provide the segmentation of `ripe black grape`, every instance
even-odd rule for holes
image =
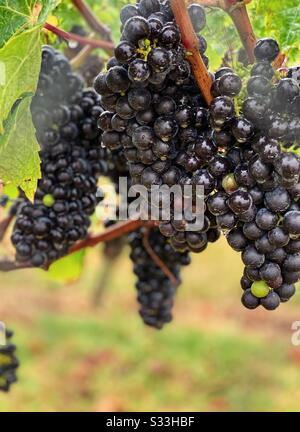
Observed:
[[[10,390],[10,386],[17,381],[16,372],[19,365],[19,362],[16,356],[16,345],[12,344],[11,340],[13,336],[13,332],[7,329],[5,332],[6,344],[0,346],[0,391],[4,392],[8,392]]]

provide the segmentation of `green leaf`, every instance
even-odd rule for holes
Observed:
[[[76,253],[67,256],[57,261],[51,265],[47,274],[50,278],[56,281],[67,283],[73,282],[79,279],[83,271],[85,254],[85,249]]]
[[[0,115],[0,134],[3,133],[3,122],[8,116],[16,100],[25,96],[34,94],[36,90],[41,62],[40,27],[35,28],[10,39],[6,45],[0,49],[0,104],[1,108]]]
[[[12,37],[18,33],[36,26],[36,25],[41,24],[45,21],[48,15],[51,11],[59,2],[58,0],[0,0],[0,26],[1,30],[0,35],[0,47]]]
[[[3,190],[3,194],[7,195],[11,200],[16,200],[19,196],[19,192],[18,188],[14,185],[12,184],[8,184],[4,186]]]
[[[32,122],[30,107],[31,101],[31,97],[25,97],[17,106],[10,116],[5,125],[5,131],[3,135],[0,135],[0,178],[6,183],[10,183],[21,188],[29,199],[33,200],[34,194],[37,186],[37,182],[41,175],[40,169],[39,148],[35,135],[35,129]]]

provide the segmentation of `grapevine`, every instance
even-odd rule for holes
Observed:
[[[5,257],[0,262],[0,271],[13,271],[28,268],[41,268],[47,271],[56,260],[105,242],[107,255],[111,244],[111,259],[123,252],[124,243],[128,244],[134,273],[137,279],[136,288],[140,315],[146,325],[159,329],[171,321],[175,296],[181,282],[181,268],[190,265],[192,253],[201,254],[224,234],[230,247],[241,255],[245,270],[241,276],[242,304],[248,309],[262,308],[272,311],[293,297],[300,278],[300,160],[298,153],[300,146],[300,66],[282,66],[286,60],[277,41],[270,37],[256,38],[247,11],[248,1],[225,1],[142,0],[124,6],[120,12],[120,41],[114,43],[110,30],[101,23],[84,1],[74,0],[73,4],[88,24],[91,34],[77,25],[68,32],[49,22],[43,23],[44,34],[52,33],[64,41],[64,53],[48,45],[42,46],[39,78],[30,106],[36,141],[40,145],[41,175],[32,201],[19,187],[19,196],[15,200],[1,192],[0,205],[6,212],[0,223],[0,241],[12,225],[11,242],[15,250],[15,257]],[[153,187],[178,186],[184,197],[185,186],[193,188],[191,211],[196,207],[199,186],[203,192],[203,224],[195,229],[190,228],[197,216],[176,218],[177,200],[173,198],[168,219],[144,220],[142,212],[136,214],[134,219],[106,222],[101,233],[93,231],[93,215],[104,198],[98,183],[104,178],[112,184],[116,193],[120,193],[119,178],[126,178],[129,187],[142,185],[147,192],[141,203],[148,208]],[[203,35],[207,21],[207,10],[216,6],[231,15],[250,63],[248,76],[242,75],[227,65],[211,71],[207,50],[209,42]],[[7,390],[14,381],[18,363],[15,357],[15,347],[10,344],[0,348],[0,389]],[[14,116],[22,101],[18,98],[10,111]],[[103,55],[94,54],[93,49],[102,49]],[[126,197],[126,205],[132,200]],[[7,332],[8,342],[12,335]]]

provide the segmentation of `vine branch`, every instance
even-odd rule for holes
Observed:
[[[74,34],[75,33],[70,33],[48,23],[45,23],[44,26],[45,29],[67,40],[72,40],[76,41],[82,45],[87,45],[96,48],[101,48],[105,50],[113,50],[114,46],[113,42],[101,40],[92,39]]]
[[[254,49],[257,41],[245,4],[244,4],[239,7],[227,7],[226,11],[228,12],[232,19],[239,34],[240,38],[247,53],[248,58],[251,64],[255,63]],[[229,6],[229,1],[225,0],[225,4],[227,3]],[[237,0],[235,0],[236,6],[238,6]]]
[[[120,222],[108,228],[103,232],[99,234],[95,235],[90,235],[85,239],[76,243],[73,247],[71,247],[67,255],[77,252],[88,247],[94,247],[103,242],[108,242],[137,230],[142,227],[154,228],[157,224],[156,221],[128,220],[129,221]],[[34,268],[31,264],[27,262],[23,263],[19,263],[7,258],[3,258],[5,259],[0,260],[0,272],[8,272],[25,269]],[[50,265],[45,265],[42,269],[46,271],[48,270]]]
[[[15,261],[5,258],[1,260],[0,261],[0,271],[3,272],[10,272],[18,270],[33,268],[32,267],[29,263],[18,263]]]
[[[76,243],[69,251],[69,254],[76,252],[88,247],[96,247],[99,243],[111,241],[124,235],[137,230],[142,227],[152,227],[156,226],[157,222],[153,221],[131,220],[127,220],[129,221],[120,222],[108,228],[103,232],[99,234],[95,235],[90,235],[85,239]]]
[[[161,269],[164,274],[169,278],[172,283],[176,286],[180,283],[179,282],[172,272],[169,269],[166,265],[161,259],[155,252],[149,242],[150,229],[148,227],[145,232],[143,236],[143,245],[148,254],[152,260],[157,266],[157,267]]]
[[[191,65],[195,79],[208,105],[212,102],[213,99],[211,93],[212,80],[203,61],[199,51],[199,43],[196,35],[184,0],[171,0],[171,5],[174,15],[176,21],[181,33],[183,43],[188,52],[189,52],[188,59]]]

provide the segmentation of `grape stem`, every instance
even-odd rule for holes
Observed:
[[[131,220],[120,222],[108,228],[103,232],[99,234],[95,235],[90,235],[85,239],[76,243],[69,251],[69,254],[79,251],[88,247],[96,247],[99,243],[111,241],[131,232],[135,231],[142,227],[152,227],[157,225],[157,222],[153,221]]]
[[[70,33],[48,23],[45,23],[44,26],[45,29],[67,40],[72,40],[76,41],[82,45],[85,46],[87,45],[96,48],[101,48],[105,50],[113,50],[114,46],[113,42],[101,40],[92,39],[85,37],[80,36],[73,33]]]
[[[165,275],[175,286],[179,286],[179,282],[172,272],[169,269],[166,265],[161,259],[155,252],[150,244],[149,239],[149,237],[151,230],[150,228],[147,228],[143,236],[143,245],[146,251],[152,260],[156,265],[159,269],[160,268]]]
[[[273,63],[273,66],[274,70],[277,70],[285,66],[286,62],[287,62],[287,58],[285,54],[284,53],[280,53]]]
[[[213,98],[211,92],[212,79],[204,63],[199,51],[199,44],[198,39],[194,31],[192,23],[186,5],[185,0],[171,0],[171,5],[174,15],[176,21],[181,33],[183,43],[188,53],[188,57],[187,58],[191,65],[195,79],[208,105],[212,102]]]
[[[15,261],[11,260],[7,258],[4,258],[0,260],[0,271],[3,272],[10,272],[18,270],[33,268],[32,267],[29,263],[18,263]]]
[[[111,241],[144,227],[152,228],[158,225],[156,221],[129,220],[120,222],[108,228],[103,232],[99,234],[95,235],[90,234],[87,238],[83,240],[78,242],[72,247],[70,249],[67,255],[69,255],[89,247],[94,247],[101,243]],[[7,258],[3,258],[0,262],[0,272],[9,272],[17,270],[28,269],[34,267],[29,263],[18,263],[14,261]],[[49,265],[47,264],[41,268],[46,271],[49,269]]]
[[[254,49],[257,41],[245,4],[237,5],[238,1],[236,0],[235,1],[236,8],[229,5],[230,2],[227,0],[225,0],[225,4],[228,7],[225,9],[231,17],[238,32],[241,40],[246,51],[249,61],[251,64],[255,63]]]

